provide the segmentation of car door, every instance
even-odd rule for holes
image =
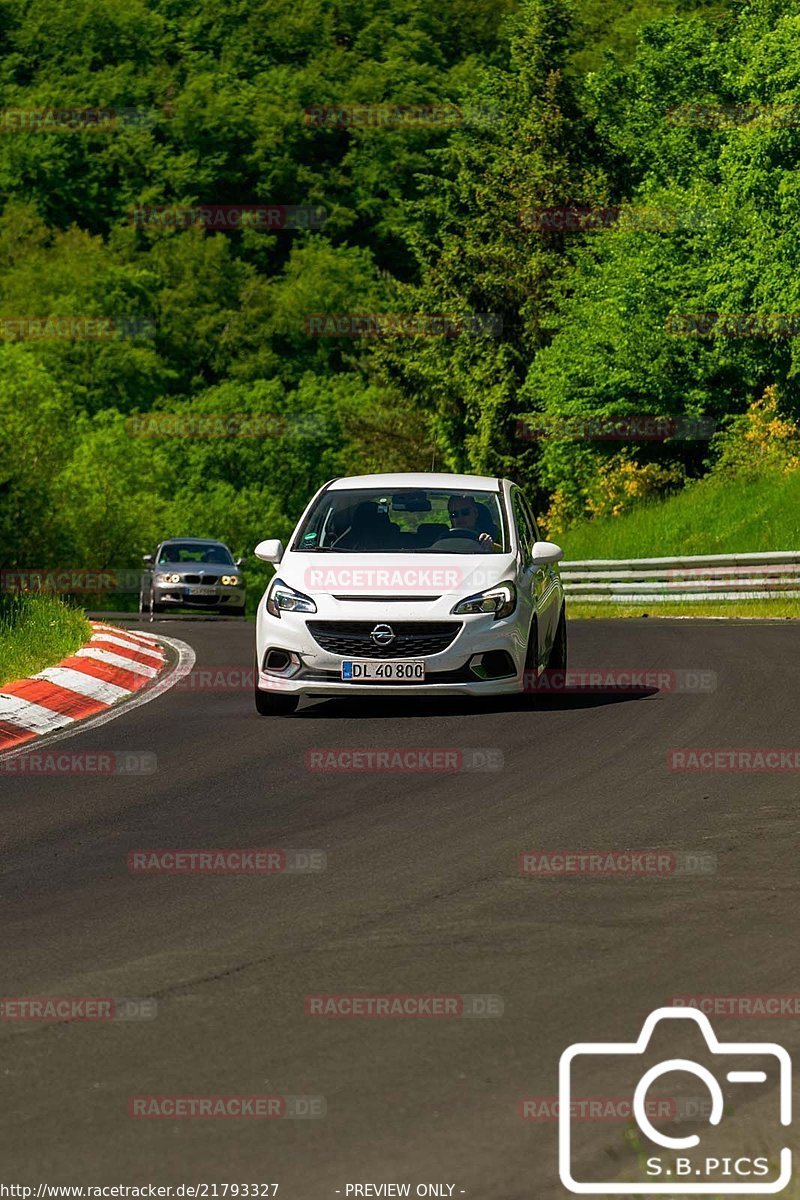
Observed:
[[[510,501],[515,528],[519,562],[517,583],[520,607],[526,636],[533,616],[538,614],[541,596],[545,586],[545,576],[543,570],[535,566],[532,557],[532,548],[535,539],[520,490],[515,485],[511,489]],[[537,658],[537,665],[542,662],[543,640],[544,631],[539,618]]]
[[[538,599],[541,614],[539,618],[542,629],[541,639],[548,659],[556,633],[561,608],[562,588],[557,564],[549,564],[541,567],[540,572],[543,576],[543,587]],[[530,507],[525,497],[521,496],[523,506],[535,541],[543,540]]]

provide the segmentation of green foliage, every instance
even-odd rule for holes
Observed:
[[[74,405],[43,364],[31,357],[23,348],[0,345],[0,537],[5,565],[25,565],[34,567],[59,563],[60,540],[50,492],[50,480],[68,454],[72,440],[71,421],[74,417]]]
[[[66,657],[88,641],[91,635],[91,627],[82,612],[68,606],[55,597],[44,594],[24,593],[17,595],[0,596],[0,686],[18,679],[25,678]]]
[[[715,0],[497,0],[193,0],[0,0],[0,110],[101,109],[121,114],[104,127],[53,131],[0,129],[0,317],[74,315],[152,321],[151,330],[102,340],[0,341],[0,538],[8,564],[132,565],[160,534],[193,533],[224,537],[243,553],[265,535],[286,536],[311,491],[333,475],[369,470],[444,468],[511,475],[527,485],[544,513],[555,499],[565,513],[614,511],[624,490],[701,476],[723,445],[697,441],[633,444],[620,470],[620,444],[565,439],[531,442],[518,435],[519,419],[580,420],[647,414],[725,421],[776,383],[788,420],[799,412],[797,340],[791,337],[675,337],[666,322],[681,312],[800,312],[799,123],[780,128],[757,123],[707,129],[669,119],[675,105],[762,102],[800,106],[800,0],[757,0],[735,9]],[[132,212],[144,206],[317,204],[328,213],[322,231],[137,227]],[[496,336],[350,338],[309,336],[310,314],[493,314]],[[274,431],[258,438],[136,437],[129,418],[148,413],[274,417]],[[619,227],[584,233],[534,227],[530,214],[571,204],[670,211],[677,229]],[[353,105],[461,105],[457,123],[317,127],[306,110]]]
[[[389,345],[384,356],[387,367],[431,413],[439,447],[449,468],[526,475],[529,466],[514,437],[514,400],[527,363],[544,344],[554,282],[569,262],[562,235],[533,236],[525,226],[529,214],[575,195],[603,199],[603,173],[593,159],[592,132],[579,111],[574,89],[564,76],[568,52],[569,11],[561,2],[526,0],[510,28],[509,63],[504,69],[488,69],[474,94],[477,105],[496,117],[455,133],[446,149],[430,155],[436,170],[424,176],[424,197],[412,210],[408,236],[421,270],[421,285],[406,289],[412,309],[428,312],[491,314],[503,327],[497,339],[465,336],[423,344]]]
[[[646,502],[624,516],[574,525],[558,542],[564,546],[567,559],[611,559],[702,554],[793,550],[800,544],[800,470],[787,474],[770,473],[757,479],[721,479],[714,477],[693,482],[682,491],[663,500]]]

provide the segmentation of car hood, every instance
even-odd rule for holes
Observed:
[[[309,595],[329,594],[338,598],[383,597],[433,598],[444,595],[468,595],[496,585],[514,572],[515,554],[464,554],[320,553],[287,553],[275,571],[285,584]]]

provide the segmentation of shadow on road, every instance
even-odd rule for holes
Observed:
[[[575,711],[645,699],[659,693],[660,689],[651,687],[608,690],[586,690],[582,692],[540,693],[529,696],[521,695],[486,697],[444,697],[438,698],[365,696],[361,698],[330,698],[310,699],[298,710],[293,719],[330,719],[338,717],[356,718],[360,720],[479,715],[484,716],[494,713]]]

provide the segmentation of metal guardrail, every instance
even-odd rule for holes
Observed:
[[[576,560],[560,563],[561,574],[567,596],[586,602],[642,603],[783,598],[800,598],[800,550],[743,554],[724,554],[617,560]]]

